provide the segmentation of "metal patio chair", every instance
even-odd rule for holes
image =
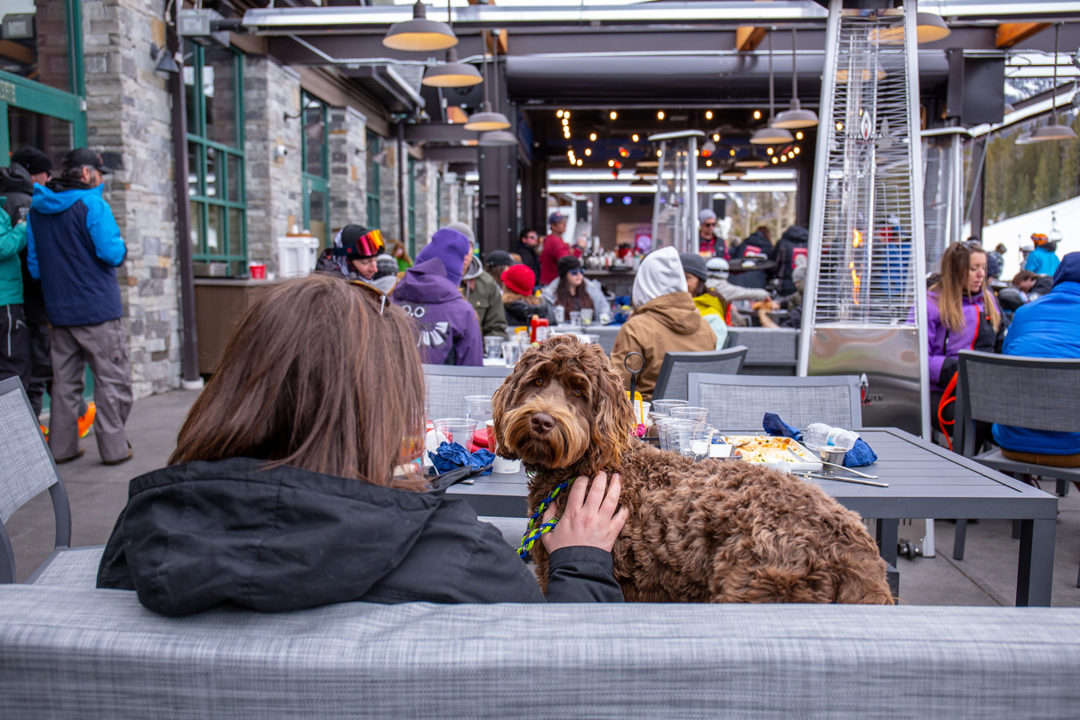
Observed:
[[[708,408],[710,423],[723,431],[761,430],[763,415],[768,412],[775,413],[788,424],[802,430],[812,423],[818,422],[849,429],[862,429],[861,396],[858,376],[850,375],[798,377],[691,373],[688,379],[688,401],[692,405]]]
[[[691,373],[737,374],[742,367],[747,351],[744,345],[716,351],[692,352],[669,352],[665,354],[653,393],[653,399],[687,399],[687,379]]]
[[[492,395],[510,373],[511,368],[503,366],[449,366],[425,364],[426,403],[428,410],[428,419],[463,416],[465,412],[464,397],[471,395]]]

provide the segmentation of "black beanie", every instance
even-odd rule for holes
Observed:
[[[46,154],[34,147],[27,146],[20,149],[11,155],[11,161],[20,165],[27,170],[28,173],[32,175],[40,173],[51,173],[53,165],[50,159]]]

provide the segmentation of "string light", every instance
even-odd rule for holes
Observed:
[[[754,110],[753,115],[753,119],[758,121],[761,117],[761,111],[759,110]]]
[[[729,154],[731,157],[735,157],[736,155],[736,151],[733,147],[729,150]]]
[[[594,132],[589,134],[589,140],[594,143],[597,139],[597,134]]]
[[[558,118],[562,118],[564,114],[564,111],[560,109],[558,111],[557,109],[556,115]]]
[[[609,159],[608,162],[608,166],[610,167],[614,167],[615,163],[616,162],[612,159]]]
[[[838,121],[835,125],[837,131],[839,132],[843,131],[844,127],[843,123]]]
[[[661,110],[657,112],[657,119],[661,121],[665,119],[665,111]]]
[[[793,149],[793,152],[797,155],[801,152],[801,148],[797,146]]]
[[[576,161],[576,165],[580,167],[581,165],[582,167],[583,162],[580,158]]]
[[[613,121],[617,119],[618,115],[617,111],[612,110],[609,114],[609,119]]]
[[[636,133],[635,133],[631,136],[632,142],[636,143],[639,142],[640,136]]]
[[[712,111],[708,109],[705,113],[705,118],[708,120],[712,120],[714,115]]]
[[[712,136],[712,140],[715,142],[719,142],[721,138],[720,134],[715,132]]]
[[[771,159],[771,163],[774,164],[778,164],[778,158],[775,156],[774,155]]]
[[[800,130],[795,133],[795,138],[798,140],[802,140],[804,137],[804,133]]]
[[[591,156],[592,152],[591,148],[586,148],[584,152],[585,155],[587,156]]]
[[[661,150],[657,150],[656,153],[656,155],[658,158],[662,156],[662,152]]]
[[[713,164],[711,159],[707,160],[706,159],[705,165],[708,167],[712,167],[712,163]]]
[[[773,155],[775,150],[771,147],[767,147],[766,150],[766,154],[769,155]]]

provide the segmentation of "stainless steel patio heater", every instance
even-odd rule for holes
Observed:
[[[897,426],[929,439],[922,164],[919,129],[915,2],[905,1],[897,8],[882,12],[844,9],[842,0],[831,0],[814,180],[806,290],[799,359],[799,375],[849,374],[864,375],[868,381],[864,425]]]
[[[653,209],[652,250],[673,245],[680,253],[697,251],[698,223],[697,163],[698,139],[705,137],[702,131],[690,130],[651,135],[649,142],[659,142],[659,150],[656,192]]]

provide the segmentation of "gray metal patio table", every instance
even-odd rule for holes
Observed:
[[[1057,506],[1055,497],[898,429],[878,428],[859,431],[878,456],[877,463],[861,469],[880,476],[890,487],[884,488],[827,480],[807,480],[818,485],[843,505],[864,517],[876,519],[878,543],[883,558],[892,565],[896,563],[899,520],[903,518],[975,518],[1020,520],[1021,526],[1016,598],[1016,605],[1050,606]],[[525,517],[527,510],[527,478],[520,474],[479,476],[473,485],[458,485],[448,491],[466,497],[480,516]]]

